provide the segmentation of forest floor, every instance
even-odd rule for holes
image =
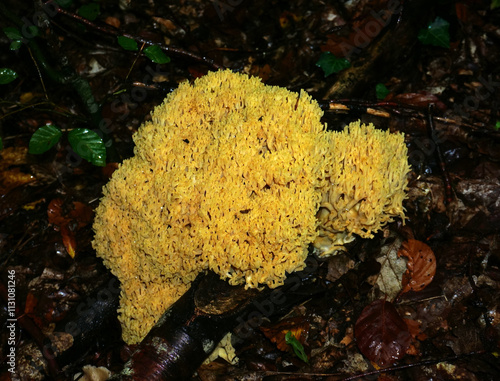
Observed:
[[[28,380],[73,379],[88,364],[119,372],[134,349],[120,340],[120,326],[114,315],[105,334],[84,352],[62,365],[40,355],[39,346],[54,338],[54,326],[64,324],[71,311],[89,303],[87,296],[107,283],[111,276],[91,247],[93,212],[117,163],[133,155],[133,134],[168,93],[184,80],[192,80],[220,67],[260,77],[264,83],[309,92],[325,110],[324,121],[330,129],[339,130],[355,119],[395,132],[404,132],[412,168],[405,205],[407,220],[392,223],[371,240],[357,239],[346,251],[321,262],[317,275],[326,291],[290,309],[284,316],[264,320],[234,346],[238,361],[229,362],[220,358],[199,367],[192,380],[457,380],[498,380],[500,376],[500,153],[500,5],[497,0],[429,1],[308,1],[186,0],[174,2],[132,0],[99,2],[74,0],[21,2],[6,0],[0,6],[0,125],[0,275],[3,306],[0,312],[0,380]],[[411,252],[406,259],[396,255],[404,242],[418,241],[431,248],[436,267],[420,289],[404,290],[404,274],[411,264],[415,280],[423,265]],[[106,151],[107,159],[74,152],[83,130],[107,134],[88,143]],[[306,358],[298,356],[283,340],[287,331],[302,332],[298,338]],[[148,56],[144,50],[152,45],[162,48]],[[34,133],[46,125],[43,135],[33,142]],[[360,331],[360,315],[368,328]]]

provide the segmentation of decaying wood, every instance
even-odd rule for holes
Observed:
[[[318,282],[314,274],[320,263],[311,256],[308,267],[301,272],[292,275],[286,280],[284,285],[273,290],[266,288],[260,291],[253,289],[246,289],[242,286],[231,286],[212,273],[200,275],[189,290],[167,310],[159,321],[142,342],[121,373],[111,379],[116,380],[187,380],[211,353],[222,338],[239,324],[245,324],[249,318],[260,320],[282,314],[295,305],[327,289]]]

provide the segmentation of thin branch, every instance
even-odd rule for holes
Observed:
[[[434,104],[430,104],[428,107],[427,118],[428,125],[430,130],[431,138],[435,145],[436,149],[436,153],[442,173],[445,187],[445,196],[446,194],[445,202],[448,204],[453,201],[453,193],[449,174],[448,174],[441,150],[440,145],[438,141],[433,119]]]
[[[201,63],[205,64],[215,70],[222,69],[224,67],[216,63],[211,59],[205,56],[200,56],[182,49],[166,46],[163,44],[157,43],[147,39],[126,33],[119,30],[106,24],[99,25],[76,14],[67,11],[58,6],[56,8],[58,13],[65,16],[73,19],[92,28],[93,29],[105,34],[117,37],[122,36],[132,39],[139,43],[150,46],[155,45],[159,47],[164,51],[172,55],[189,59]],[[49,0],[43,5],[53,4],[54,0]]]

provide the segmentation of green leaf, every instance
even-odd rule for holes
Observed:
[[[343,58],[339,58],[330,52],[323,52],[320,57],[316,64],[316,66],[320,67],[324,72],[325,78],[332,74],[340,72],[340,71],[350,67],[350,63],[347,59]]]
[[[18,50],[22,45],[23,37],[18,29],[14,27],[5,27],[7,28],[3,28],[3,31],[7,37],[11,40],[10,49],[11,50]]]
[[[144,52],[146,56],[154,62],[160,64],[164,64],[170,62],[170,58],[163,52],[159,46],[155,45],[151,45],[144,49]]]
[[[80,16],[85,18],[91,21],[93,21],[99,16],[100,12],[100,8],[99,4],[95,3],[90,3],[82,6],[77,11]]]
[[[7,84],[11,82],[16,79],[18,75],[14,70],[7,68],[0,68],[0,84]]]
[[[105,166],[106,162],[106,148],[104,143],[100,136],[95,132],[91,130],[83,128],[78,128],[71,131],[68,135],[69,142],[74,151],[83,158],[97,166]]]
[[[12,41],[10,45],[10,50],[14,51],[19,49],[22,45],[22,41],[20,40],[15,40],[17,41]]]
[[[55,0],[56,3],[60,6],[64,8],[66,8],[70,6],[73,2],[73,0]]]
[[[285,338],[285,342],[292,347],[293,350],[296,356],[303,361],[307,363],[309,362],[307,355],[306,355],[303,347],[299,340],[293,335],[291,331],[290,331],[286,333]]]
[[[439,17],[435,17],[437,18],[425,29],[421,29],[418,34],[418,38],[421,43],[425,45],[429,45],[447,48],[451,47],[450,46],[449,23],[445,20]]]
[[[390,92],[387,88],[383,83],[378,83],[376,86],[376,95],[377,99],[382,100],[387,96]]]
[[[492,0],[490,8],[492,10],[497,8],[500,7],[500,0]]]
[[[22,40],[23,38],[23,37],[18,28],[12,27],[7,27],[3,28],[3,31],[8,38],[12,40]]]
[[[138,50],[138,46],[136,41],[134,39],[123,36],[118,36],[117,39],[120,46],[124,49],[130,51],[136,51]]]
[[[500,121],[497,121],[494,128],[498,131],[500,128]]]
[[[62,135],[61,131],[56,126],[52,125],[46,125],[39,128],[32,136],[29,143],[29,154],[41,154],[47,151],[51,148],[58,142]]]

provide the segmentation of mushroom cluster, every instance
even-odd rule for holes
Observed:
[[[96,211],[94,247],[104,263],[120,280],[122,288],[119,314],[124,340],[130,344],[140,342],[165,310],[181,296],[200,272],[210,269],[232,284],[244,284],[249,287],[280,286],[289,273],[303,269],[309,243],[313,243],[326,255],[334,253],[355,234],[368,237],[397,216],[405,217],[402,205],[409,169],[403,136],[377,130],[370,126],[354,124],[341,133],[329,132],[320,120],[323,114],[319,106],[306,92],[294,93],[282,88],[263,85],[259,79],[226,71],[210,73],[191,84],[184,82],[154,110],[151,121],[145,123],[134,136],[135,148],[133,157],[123,162],[103,189],[104,195]]]

